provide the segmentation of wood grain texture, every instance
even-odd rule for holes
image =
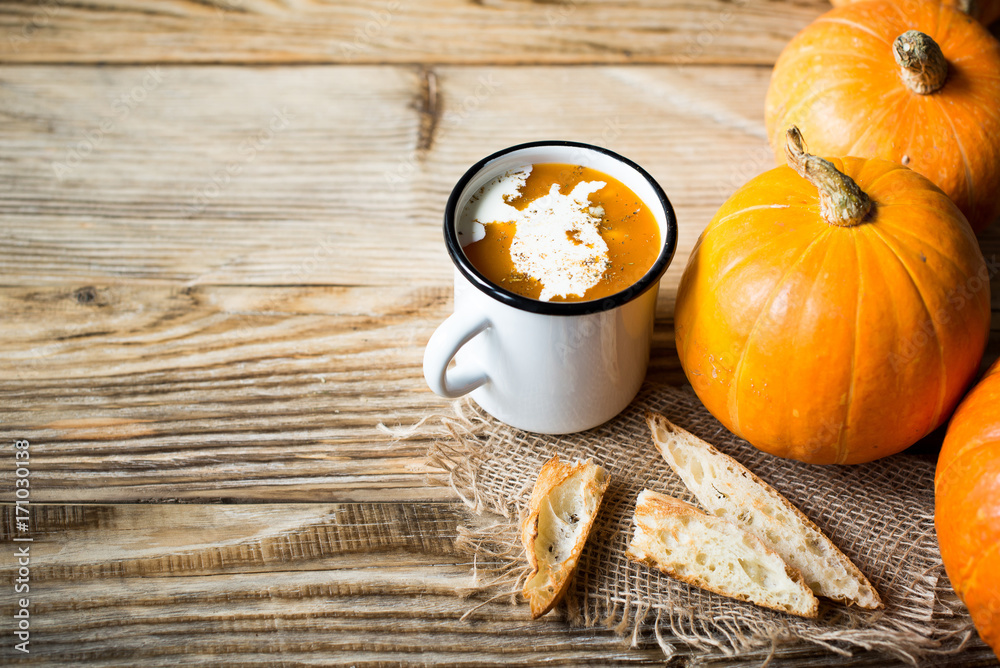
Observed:
[[[679,251],[661,287],[650,379],[682,383],[669,321],[677,281],[698,233],[717,207],[745,179],[771,165],[760,114],[768,72],[754,67],[405,68],[363,67],[266,69],[224,67],[80,69],[21,67],[0,70],[1,98],[0,152],[1,216],[0,352],[8,369],[0,378],[0,439],[28,438],[33,444],[35,498],[40,501],[233,500],[335,501],[440,500],[451,494],[424,484],[424,440],[391,445],[376,424],[406,425],[449,404],[426,389],[420,370],[423,345],[451,308],[451,266],[441,242],[440,216],[451,185],[472,162],[495,149],[529,139],[568,137],[609,145],[643,164],[663,184],[676,206],[681,228]],[[994,229],[982,239],[987,255],[1000,256],[1000,236]],[[267,140],[266,128],[279,113],[289,120]],[[585,90],[581,106],[564,108],[562,98]],[[998,351],[997,317],[991,350]],[[144,99],[133,90],[149,83]]]
[[[0,182],[11,186],[0,194],[0,265],[6,287],[0,289],[0,347],[12,368],[0,381],[6,415],[1,436],[34,442],[39,500],[113,501],[179,499],[332,500],[441,499],[445,492],[424,486],[421,441],[387,448],[377,422],[405,425],[448,405],[426,390],[420,371],[423,344],[450,311],[451,267],[441,242],[440,215],[452,183],[479,157],[511,143],[545,137],[570,137],[610,145],[650,168],[672,196],[683,228],[678,253],[661,293],[651,377],[681,382],[668,323],[676,281],[699,230],[744,170],[765,166],[762,125],[742,104],[748,97],[762,102],[767,72],[758,68],[570,68],[555,76],[546,68],[438,68],[355,67],[260,70],[237,68],[115,68],[110,70],[19,67],[0,71],[10,122],[0,127]],[[275,109],[290,119],[250,157],[239,149],[275,117]],[[537,91],[588,91],[582,106],[569,112]],[[714,155],[742,160],[720,172],[704,163],[715,133],[730,143]],[[150,76],[145,97],[132,91]]]
[[[677,281],[699,231],[734,188],[772,164],[763,126],[763,102],[771,65],[789,38],[828,7],[825,0],[630,0],[621,3],[584,0],[95,0],[0,1],[0,443],[31,439],[31,656],[0,642],[0,665],[406,665],[493,666],[664,665],[647,629],[632,648],[609,628],[576,629],[556,613],[533,623],[525,606],[492,601],[474,611],[472,563],[453,546],[457,526],[468,518],[448,489],[426,486],[425,440],[394,442],[375,425],[405,426],[449,405],[425,388],[420,367],[425,340],[451,310],[451,267],[441,241],[441,214],[451,186],[469,165],[495,149],[534,139],[567,138],[605,145],[638,161],[661,182],[677,210],[681,231],[678,253],[661,286],[649,378],[682,383],[670,321]],[[781,646],[770,666],[897,666],[881,654],[833,655],[815,647]],[[15,572],[13,505],[0,503],[0,580],[10,583]],[[706,662],[682,649],[671,665],[760,666],[767,651]],[[976,644],[934,665],[995,666],[991,652]],[[993,277],[994,317],[988,360],[1000,353],[1000,279]],[[13,501],[13,459],[0,462],[0,501]],[[994,227],[981,241],[987,258],[1000,256],[1000,232]],[[11,621],[16,606],[11,593],[0,597],[0,615]]]
[[[608,628],[580,629],[567,626],[560,611],[532,622],[526,605],[499,600],[471,610],[484,601],[468,597],[475,583],[470,561],[454,549],[455,528],[466,516],[455,504],[255,504],[251,505],[32,505],[30,578],[31,654],[25,657],[3,642],[0,659],[6,665],[245,665],[250,663],[376,666],[388,665],[527,666],[560,665],[662,665],[663,657],[647,627],[633,648]],[[893,667],[901,664],[876,653],[858,653],[853,657],[817,656],[813,647],[779,646],[773,665],[789,668],[848,665]],[[8,581],[15,577],[10,539],[15,530],[10,505],[0,507],[1,577]],[[978,645],[959,660],[946,659],[934,665],[992,666],[988,651]],[[707,664],[722,667],[763,663],[766,651]],[[10,619],[15,605],[5,597],[0,605],[0,613]],[[682,653],[671,665],[687,666],[699,656]]]
[[[830,6],[823,0],[804,0],[794,3],[777,0],[635,0],[624,4],[579,0],[534,1],[530,0],[350,0],[337,2],[258,0],[104,0],[84,3],[67,0],[44,0],[37,2],[0,2],[0,62],[133,63],[145,62],[232,63],[504,63],[773,63],[786,41]]]
[[[449,404],[427,391],[420,369],[423,347],[432,330],[450,311],[450,287],[401,289],[325,288],[246,289],[206,285],[175,296],[168,287],[101,287],[94,302],[79,304],[75,291],[56,288],[0,288],[0,302],[11,316],[3,321],[18,377],[0,380],[5,416],[0,432],[5,439],[27,438],[32,442],[33,491],[37,499],[126,500],[144,499],[283,500],[450,499],[450,492],[424,485],[426,440],[404,441],[390,446],[376,423],[404,426],[417,422],[426,412],[447,410]],[[680,381],[668,323],[664,318],[656,329],[654,376]],[[40,322],[54,323],[29,337],[17,334]],[[77,329],[73,321],[77,316],[87,319]],[[11,500],[12,488],[1,490]]]

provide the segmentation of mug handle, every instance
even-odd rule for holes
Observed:
[[[458,350],[476,336],[493,325],[485,316],[473,312],[455,313],[448,317],[436,330],[427,344],[423,361],[423,369],[426,382],[435,393],[445,398],[458,398],[478,388],[490,380],[487,374],[474,363],[464,368],[457,368],[448,373],[448,366]]]

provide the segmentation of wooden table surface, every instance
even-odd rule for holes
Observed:
[[[762,119],[771,64],[791,36],[829,7],[821,0],[632,0],[628,2],[495,0],[47,0],[0,3],[0,415],[3,583],[18,577],[16,549],[30,544],[30,655],[14,651],[14,585],[1,585],[0,661],[104,665],[223,664],[619,665],[663,663],[655,642],[629,648],[611,630],[571,628],[557,613],[533,623],[524,607],[492,602],[469,617],[472,564],[452,546],[464,510],[450,490],[426,484],[425,439],[393,443],[376,425],[408,425],[449,405],[426,389],[421,372],[422,346],[451,309],[451,266],[442,243],[441,216],[448,192],[468,166],[493,150],[524,141],[561,137],[608,146],[644,165],[668,192],[681,222],[678,253],[661,286],[650,378],[681,384],[670,319],[677,281],[699,232],[736,186],[772,165]],[[805,646],[779,649],[776,665],[890,665],[885,656],[861,653],[847,659]],[[14,447],[17,438],[30,441],[30,521],[27,533],[16,528]],[[981,644],[944,664],[995,665]],[[995,296],[989,360],[1000,352],[1000,298]],[[981,240],[987,258],[1000,254],[1000,232],[995,225]],[[761,663],[764,653],[718,664]]]

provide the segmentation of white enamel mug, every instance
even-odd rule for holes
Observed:
[[[568,141],[545,141],[518,145],[495,153],[475,164],[457,183],[447,203],[444,219],[444,237],[455,268],[454,312],[433,334],[425,350],[423,369],[428,386],[442,397],[455,398],[468,394],[488,413],[512,426],[531,432],[562,434],[580,431],[602,424],[622,411],[638,393],[648,367],[658,285],[676,249],[677,225],[672,206],[658,184],[640,166],[604,148]],[[627,289],[605,299],[582,302],[545,302],[518,295],[488,281],[466,258],[458,237],[459,217],[470,197],[491,180],[510,169],[538,163],[565,163],[593,168],[623,182],[649,207],[659,226],[662,248],[649,272]]]

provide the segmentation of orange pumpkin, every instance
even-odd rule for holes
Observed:
[[[940,0],[941,4],[949,5],[975,18],[984,25],[989,25],[1000,17],[1000,0]],[[835,7],[839,7],[857,2],[860,0],[831,0],[831,4]]]
[[[938,461],[935,479],[935,520],[943,561],[955,590],[966,604],[981,636],[1000,657],[1000,361],[997,362],[963,401],[951,419]]]
[[[795,37],[784,50],[775,67],[766,100],[766,124],[779,164],[783,161],[782,152],[784,129],[793,124],[800,128],[817,154],[882,158],[905,165],[927,177],[953,198],[978,233],[1000,215],[1000,72],[1000,44],[983,26],[958,10],[927,0],[908,0],[900,6],[889,0],[852,3],[824,14]]]
[[[702,402],[727,428],[768,453],[817,464],[866,462],[903,450],[946,420],[974,375],[985,347],[990,323],[989,275],[975,236],[961,212],[938,188],[914,171],[880,159],[845,158],[828,161],[806,154],[794,127],[788,133],[789,166],[775,168],[749,181],[722,206],[696,243],[680,282],[675,309],[676,344],[682,367]]]

